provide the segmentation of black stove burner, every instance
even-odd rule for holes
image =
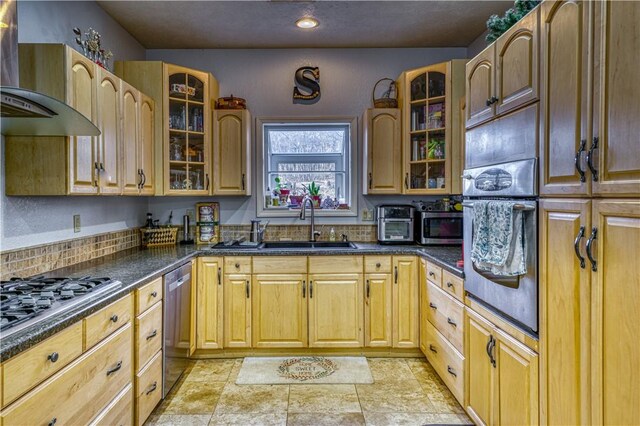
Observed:
[[[45,278],[40,276],[26,279],[16,278],[0,282],[0,330],[4,330],[26,321],[55,306],[58,310],[61,305],[70,300],[87,294],[112,282],[110,278],[94,278],[90,277],[76,278]]]

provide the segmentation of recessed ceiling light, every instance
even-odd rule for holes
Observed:
[[[300,19],[296,21],[296,26],[303,29],[309,29],[317,27],[319,23],[316,19],[310,17],[306,17]]]

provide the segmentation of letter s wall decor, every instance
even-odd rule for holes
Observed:
[[[320,74],[319,67],[304,66],[297,69],[295,73],[295,85],[293,91],[293,103],[310,104],[316,103],[320,98],[320,84],[319,86]],[[301,92],[302,89],[305,93]]]

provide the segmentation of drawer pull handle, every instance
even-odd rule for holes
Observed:
[[[249,299],[250,297],[250,285],[249,280],[246,280],[246,298]]]
[[[302,287],[302,297],[305,298],[306,298],[306,280],[303,280]]]
[[[148,395],[153,392],[157,389],[157,381],[154,381],[150,388],[146,391],[146,395]]]
[[[370,297],[370,280],[366,280],[366,298],[369,299]]]
[[[453,325],[451,326],[457,327],[457,323],[452,320],[452,319],[448,317],[447,320],[448,324]]]
[[[456,375],[455,370],[449,366],[447,366],[447,370],[452,376],[457,377],[457,373]]]
[[[217,274],[218,284],[219,286],[222,285],[221,274],[221,268],[218,268]]]
[[[430,302],[429,305],[432,308],[437,310],[438,309],[437,305],[433,304],[435,303]]]
[[[429,271],[428,275],[432,277],[435,277],[435,273],[433,271]]]
[[[450,288],[454,287],[454,284],[450,282],[448,282],[446,283],[448,288]]]
[[[313,298],[313,282],[314,281],[310,280],[309,285],[309,298]]]
[[[56,424],[57,422],[57,418],[54,417],[48,424],[50,426],[52,426]]]
[[[110,321],[111,321],[115,323],[119,320],[117,319],[119,319],[117,315],[114,315],[110,317]]]
[[[586,243],[586,251],[587,257],[591,263],[591,268],[593,272],[597,272],[597,261],[594,259],[592,251],[592,246],[593,242],[597,239],[597,231],[598,231],[597,227],[593,227],[591,235],[588,239]]]
[[[434,346],[430,344],[429,346],[429,350],[433,352],[434,353],[438,353],[437,349]]]
[[[394,271],[394,281],[396,285],[398,282],[398,268],[399,267],[395,266]]]
[[[158,294],[157,291],[153,291],[150,295],[154,298],[157,297]]]
[[[122,368],[122,361],[119,361],[116,365],[116,366],[108,370],[107,371],[107,376],[108,376],[116,372]]]
[[[53,363],[57,362],[57,361],[59,358],[59,354],[56,352],[54,352],[49,355],[48,355],[47,359],[51,361]]]
[[[157,329],[153,330],[146,338],[146,340],[149,340],[155,337],[156,337],[157,333]]]

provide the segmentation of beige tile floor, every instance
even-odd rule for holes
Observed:
[[[146,425],[311,425],[414,425],[437,424],[473,424],[461,407],[425,359],[413,358],[368,358],[375,384],[353,385],[338,384],[334,385],[236,385],[235,381],[243,359],[195,361],[165,400],[156,409],[149,419]]]

